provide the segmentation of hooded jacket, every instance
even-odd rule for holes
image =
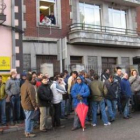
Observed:
[[[83,82],[81,84],[75,83],[72,88],[71,93],[73,100],[73,107],[76,108],[76,107],[80,101],[77,97],[78,94],[82,96],[83,100],[82,101],[83,103],[88,104],[87,102],[87,98],[90,94],[90,91],[87,85],[82,81]],[[82,80],[82,78],[80,79]]]

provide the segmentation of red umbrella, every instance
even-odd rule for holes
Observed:
[[[88,106],[85,104],[81,102],[77,105],[76,110],[76,112],[78,116],[81,123],[81,125],[83,129],[84,132],[85,125],[85,121],[88,111]]]

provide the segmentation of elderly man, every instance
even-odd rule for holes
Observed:
[[[130,83],[128,79],[128,74],[126,73],[124,73],[123,79],[121,81],[121,96],[123,99],[123,101],[125,104],[123,112],[123,115],[124,119],[129,119],[130,118],[129,113],[129,105],[130,99],[132,95]]]
[[[10,124],[13,125],[15,125],[13,124],[17,122],[18,124],[20,120],[20,82],[18,78],[17,80],[17,73],[16,71],[12,71],[11,73],[11,77],[10,78],[6,83],[6,87],[5,90],[6,88],[6,93],[7,93],[10,99],[10,105],[11,103],[10,110]]]

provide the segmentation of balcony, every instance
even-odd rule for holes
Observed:
[[[2,24],[5,20],[6,22],[6,15],[4,13],[5,7],[6,9],[6,3],[5,5],[4,0],[0,0],[0,24]]]
[[[126,29],[118,28],[108,27],[104,26],[100,26],[88,24],[75,23],[70,26],[69,39],[69,43],[74,44],[78,44],[95,45],[115,47],[119,47],[136,48],[140,48],[140,32],[139,32],[135,30]]]
[[[113,2],[117,4],[120,4],[130,6],[140,6],[140,0],[118,0],[120,1],[114,0],[105,0],[103,1]]]

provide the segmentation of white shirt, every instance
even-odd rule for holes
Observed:
[[[53,81],[53,83],[50,88],[51,88],[53,94],[53,98],[52,102],[53,104],[57,104],[61,102],[62,100],[62,94],[65,94],[65,91],[60,90],[56,88],[57,81],[56,83],[56,81]]]

